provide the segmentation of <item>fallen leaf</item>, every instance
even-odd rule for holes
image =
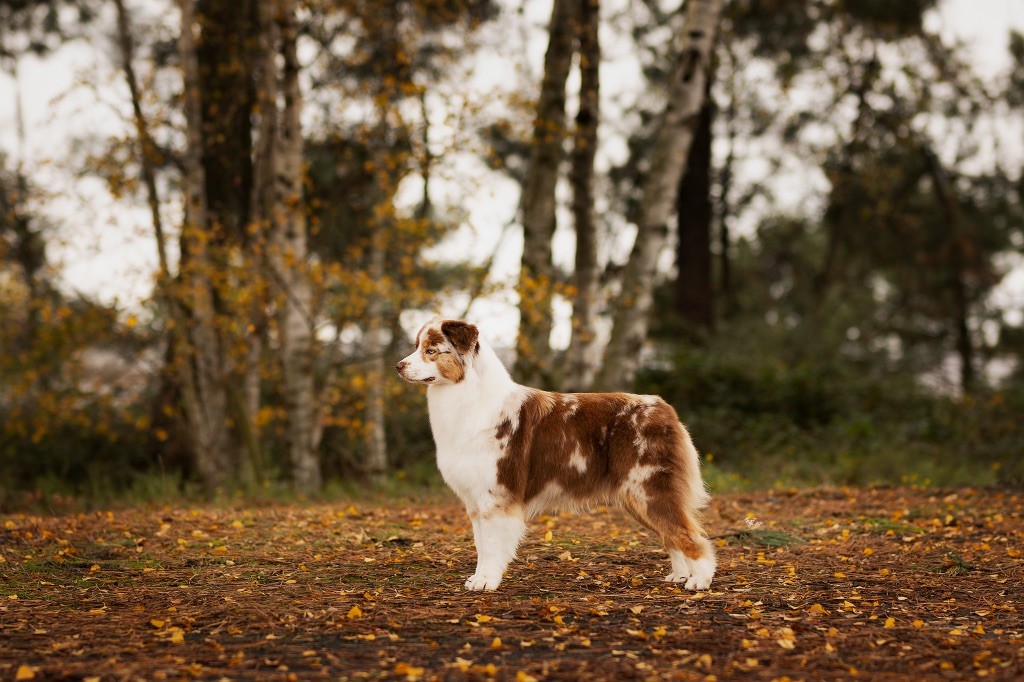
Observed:
[[[17,670],[15,680],[29,680],[35,678],[35,672],[30,666],[26,665],[21,665]]]
[[[393,672],[398,675],[404,675],[406,679],[412,681],[420,679],[424,672],[424,668],[420,667],[415,667],[403,662],[400,662],[395,665]]]

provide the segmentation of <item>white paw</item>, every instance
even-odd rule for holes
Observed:
[[[491,591],[496,590],[501,581],[501,576],[491,576],[475,574],[465,581],[465,589],[472,591],[483,591],[481,590]]]
[[[696,591],[709,589],[715,572],[715,562],[713,556],[690,561],[690,566],[692,570],[690,578],[685,582],[685,589]]]
[[[700,577],[694,576],[687,579],[684,588],[693,591],[699,591],[708,589],[711,585],[712,579],[710,576],[706,577]]]
[[[675,583],[682,582],[686,582],[690,578],[690,574],[688,572],[676,571],[671,571],[663,580],[666,582],[671,582]]]

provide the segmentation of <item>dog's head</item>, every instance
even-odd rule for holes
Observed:
[[[421,327],[416,337],[416,350],[397,364],[396,368],[401,377],[409,382],[436,385],[457,384],[465,378],[466,370],[471,358],[479,351],[479,333],[476,326],[461,320],[435,318]]]

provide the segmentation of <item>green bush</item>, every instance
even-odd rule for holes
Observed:
[[[931,394],[908,372],[878,370],[886,365],[849,357],[837,350],[830,355],[824,345],[803,344],[791,334],[765,332],[755,335],[733,334],[713,344],[672,346],[663,361],[640,376],[638,390],[661,395],[675,406],[709,465],[711,485],[732,488],[819,484],[891,484],[908,483],[946,485],[1022,484],[1024,477],[1024,393],[1020,389],[977,394],[962,398]]]

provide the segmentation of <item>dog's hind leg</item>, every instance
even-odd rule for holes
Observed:
[[[662,527],[662,537],[672,562],[672,570],[664,580],[671,582],[684,582],[687,590],[703,590],[709,588],[716,569],[716,560],[713,546],[707,537],[700,523],[692,513],[685,509],[678,507],[665,513],[658,509],[653,514],[655,524]]]
[[[495,590],[502,581],[504,571],[515,556],[518,546],[526,531],[525,517],[521,506],[510,509],[495,508],[480,513],[474,520],[474,537],[478,554],[476,572],[465,583],[466,590]]]
[[[653,532],[662,539],[671,560],[672,568],[670,573],[664,580],[671,582],[685,582],[691,575],[691,565],[681,550],[669,548],[669,543],[665,541],[665,533],[660,529],[647,517],[646,504],[632,496],[626,495],[621,498],[622,508],[642,526]]]
[[[647,495],[641,500],[632,495],[624,495],[622,499],[624,508],[644,526],[656,532],[661,538],[670,557],[672,568],[665,580],[669,582],[684,582],[686,588],[692,590],[703,590],[709,587],[715,572],[716,563],[714,549],[695,514],[685,507],[683,497],[674,493],[674,488],[668,480],[661,480],[656,475],[648,482]]]

